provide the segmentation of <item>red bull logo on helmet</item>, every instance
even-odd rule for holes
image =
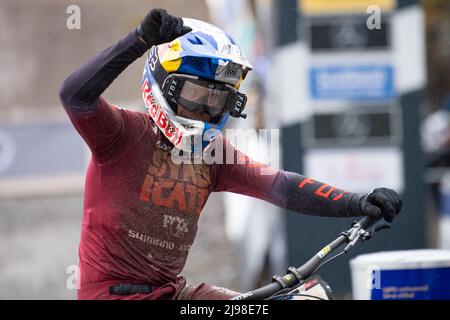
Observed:
[[[146,78],[142,87],[143,96],[144,102],[149,112],[150,116],[154,121],[158,127],[164,134],[174,145],[176,147],[180,147],[182,140],[183,134],[172,122],[161,106],[156,102],[151,91],[151,86]]]

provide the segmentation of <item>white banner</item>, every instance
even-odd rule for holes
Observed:
[[[392,188],[398,192],[402,192],[404,187],[403,182],[403,161],[401,152],[398,148],[390,147],[384,147],[382,148],[335,149],[313,149],[307,152],[305,156],[305,175],[312,178],[332,185],[350,192],[368,192],[377,187],[385,187]]]

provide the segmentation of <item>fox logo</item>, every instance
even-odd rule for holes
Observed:
[[[164,213],[163,220],[163,228],[169,229],[171,234],[172,235],[177,238],[181,237],[185,234],[189,232],[188,228],[188,224],[186,220],[182,218],[165,214]]]

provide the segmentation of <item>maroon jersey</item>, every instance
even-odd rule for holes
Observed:
[[[229,191],[263,199],[281,207],[305,214],[328,216],[359,216],[359,195],[343,191],[295,173],[273,170],[271,174],[261,174],[261,165],[253,163],[221,137],[223,148],[233,152],[233,163],[223,164],[201,164],[185,163],[177,164],[172,160],[171,153],[158,146],[162,138],[158,128],[145,113],[128,111],[109,104],[100,95],[121,71],[148,49],[132,31],[126,38],[96,56],[65,80],[60,93],[62,103],[76,129],[89,146],[92,156],[87,172],[81,238],[79,249],[80,283],[79,298],[108,298],[105,288],[114,283],[150,283],[159,290],[149,298],[172,298],[177,296],[184,281],[179,275],[183,268],[190,248],[196,236],[198,219],[210,193],[216,191]]]

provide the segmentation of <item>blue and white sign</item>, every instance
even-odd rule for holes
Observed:
[[[385,251],[360,255],[350,261],[351,274],[352,280],[353,298],[357,300],[420,300],[424,299],[437,300],[450,300],[450,251],[446,250],[426,249],[417,249],[419,250]]]
[[[395,93],[394,91],[393,70],[392,66],[388,65],[360,65],[358,66],[333,66],[313,67],[309,69],[310,89],[312,99],[334,100],[384,100],[393,98]]]
[[[450,292],[449,288],[450,282],[450,267],[443,268],[422,268],[398,270],[380,270],[380,288],[372,288],[371,293],[371,300],[450,300]]]

